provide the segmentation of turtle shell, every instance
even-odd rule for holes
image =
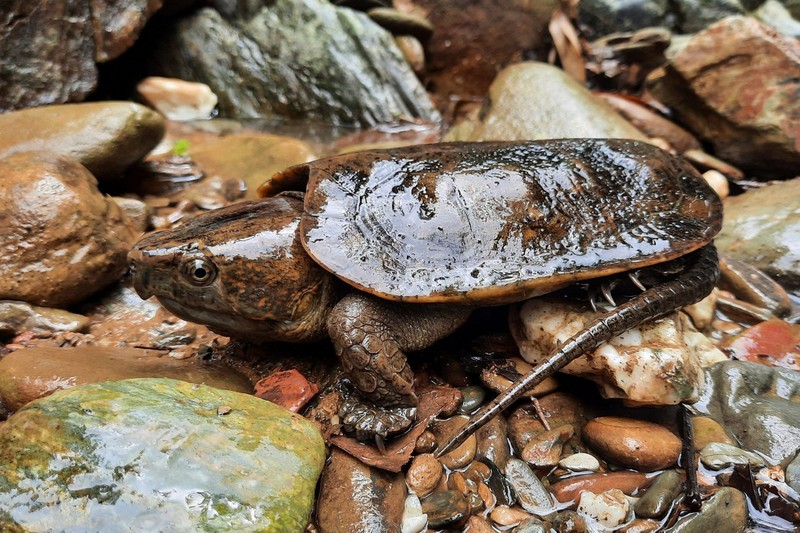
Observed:
[[[673,259],[709,243],[721,227],[722,202],[695,169],[681,159],[649,144],[626,140],[570,139],[530,142],[449,143],[362,152],[323,159],[283,171],[309,178],[300,230],[303,245],[314,260],[340,278],[359,289],[390,300],[482,304],[511,302],[551,291],[575,281],[604,276]]]

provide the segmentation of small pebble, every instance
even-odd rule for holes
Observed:
[[[217,415],[221,416],[228,415],[232,410],[231,406],[223,405],[218,407]]]
[[[432,432],[426,429],[417,439],[415,445],[415,453],[419,454],[423,454],[430,453],[434,451],[437,445],[436,438]]]
[[[491,510],[495,507],[497,503],[497,499],[487,485],[483,483],[478,483],[477,488],[478,495],[481,497],[484,502],[486,508]]]
[[[709,417],[701,416],[692,417],[693,438],[695,449],[699,451],[712,442],[720,442],[733,445],[734,441],[728,435],[723,427],[717,422]]]
[[[636,503],[634,507],[635,512],[638,517],[647,518],[659,518],[663,517],[676,501],[683,489],[683,480],[680,474],[674,470],[668,470],[658,475],[653,483]]]
[[[405,501],[401,525],[401,533],[418,533],[422,531],[426,528],[428,521],[427,516],[423,513],[420,499],[414,494],[410,494]]]
[[[493,522],[501,526],[513,526],[517,525],[523,521],[532,517],[530,514],[516,507],[510,507],[501,505],[494,508],[490,514],[490,517]]]
[[[657,531],[661,528],[660,522],[650,519],[637,518],[635,519],[618,531],[621,533],[653,533]]]
[[[443,472],[443,465],[431,454],[423,454],[415,456],[410,465],[406,474],[406,482],[410,490],[417,494],[420,498],[426,496],[432,492],[439,482]]]
[[[209,87],[205,84],[177,79],[157,77],[149,77],[142,80],[137,86],[137,91],[145,101],[170,120],[197,120],[209,118],[217,103],[217,97]]]
[[[477,514],[482,512],[486,507],[485,502],[477,492],[471,492],[466,495],[469,504],[471,514]]]
[[[587,490],[597,494],[613,488],[617,488],[630,495],[650,485],[653,480],[642,473],[626,471],[618,471],[620,472],[600,473],[572,477],[552,484],[550,489],[558,501],[566,503],[576,501],[582,492]]]
[[[601,525],[602,527],[611,529],[619,527],[626,522],[631,514],[631,507],[628,498],[623,492],[618,489],[613,489],[597,494],[587,491],[582,493],[580,499],[578,507],[578,512]]]
[[[585,518],[575,511],[568,510],[557,513],[552,519],[551,522],[552,529],[557,533],[586,533],[588,529]]]
[[[703,448],[700,452],[700,461],[707,467],[714,470],[718,470],[733,465],[744,465],[748,464],[759,467],[766,465],[765,461],[759,456],[754,453],[743,450],[733,445],[722,443],[710,443]]]
[[[585,424],[582,434],[584,441],[608,461],[625,467],[647,472],[668,468],[676,463],[681,450],[681,440],[663,426],[646,421],[617,417],[599,417]]]
[[[448,478],[447,482],[447,486],[449,490],[457,491],[461,493],[466,496],[469,491],[467,484],[467,480],[464,475],[460,472],[452,472]]]
[[[394,38],[396,44],[411,67],[414,72],[419,74],[425,70],[425,56],[424,47],[418,39],[410,35],[399,35]]]
[[[456,491],[443,491],[434,493],[421,500],[422,508],[423,513],[427,515],[430,529],[438,529],[453,525],[457,526],[461,523],[466,521],[470,514],[469,504],[464,495]]]
[[[566,441],[574,435],[574,428],[570,425],[563,425],[556,428],[538,435],[530,440],[521,453],[521,458],[533,466],[537,467],[550,466],[556,465],[561,457],[563,445]]]
[[[471,515],[464,530],[464,533],[495,533],[495,531],[492,527],[490,523],[484,518],[476,515]]]
[[[476,437],[473,433],[458,448],[439,458],[439,461],[447,468],[453,470],[465,467],[474,459],[476,451]],[[437,423],[432,429],[436,437],[438,442],[445,442],[470,420],[464,416],[455,416]]]
[[[542,521],[537,518],[530,518],[523,521],[517,526],[512,529],[512,533],[548,533],[548,529]]]
[[[587,453],[576,453],[565,457],[558,462],[559,466],[574,472],[583,471],[597,472],[600,468],[600,463],[595,457]]]
[[[463,398],[462,403],[458,409],[458,413],[464,415],[470,415],[476,411],[484,402],[486,392],[483,387],[473,386],[460,388]]]
[[[746,499],[743,493],[730,487],[722,487],[709,499],[703,503],[700,512],[687,515],[680,518],[674,526],[669,529],[669,533],[699,533],[722,532],[743,532],[748,522],[748,513]]]
[[[506,420],[504,416],[498,415],[491,420],[476,432],[476,458],[481,459],[487,459],[496,465],[501,469],[505,468],[507,462],[511,455],[511,451],[508,439],[508,429]]]
[[[488,465],[479,461],[473,461],[465,472],[467,478],[477,483],[484,482],[488,480],[491,476],[492,472]]]
[[[711,170],[706,171],[702,175],[708,184],[717,194],[722,199],[726,198],[730,192],[730,187],[726,176],[717,170]]]
[[[541,515],[545,514],[553,510],[553,498],[547,489],[529,466],[523,461],[516,458],[511,458],[508,463],[505,472],[507,480],[516,493],[518,501],[523,508],[527,511],[534,514]]]

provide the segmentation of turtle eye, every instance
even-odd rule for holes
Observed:
[[[212,263],[204,259],[199,258],[187,261],[183,266],[182,273],[192,284],[199,286],[208,285],[213,281],[216,275],[216,269]]]

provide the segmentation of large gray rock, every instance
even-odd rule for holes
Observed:
[[[6,421],[0,434],[0,531],[161,531],[251,532],[260,531],[301,533],[305,530],[313,502],[315,485],[325,460],[325,443],[314,424],[278,406],[252,396],[168,379],[135,379],[75,387],[29,404]]]
[[[206,8],[178,21],[159,44],[154,60],[159,74],[206,83],[218,95],[220,112],[223,116],[242,118],[277,116],[318,119],[338,124],[368,126],[407,117],[416,117],[436,121],[439,117],[430,100],[389,34],[362,13],[334,6],[324,0],[278,0],[260,8],[250,5],[245,14],[252,17],[243,18],[240,12],[226,18],[214,9]]]

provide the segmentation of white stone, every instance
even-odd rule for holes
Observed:
[[[204,84],[177,79],[158,77],[148,77],[141,81],[137,86],[138,93],[148,104],[169,119],[178,121],[199,120],[206,119],[211,117],[217,104],[218,98],[208,86]]]
[[[598,494],[586,491],[581,494],[577,512],[586,517],[588,521],[596,523],[600,527],[595,529],[608,530],[617,528],[633,518],[631,505],[626,495],[618,489],[611,489]]]
[[[595,472],[600,469],[600,464],[597,458],[587,453],[575,453],[560,460],[558,464],[563,468],[573,471],[590,471]]]
[[[420,500],[415,494],[411,493],[407,497],[405,501],[401,525],[401,533],[418,533],[424,530],[427,526],[428,521],[427,514],[422,513],[422,508]]]

